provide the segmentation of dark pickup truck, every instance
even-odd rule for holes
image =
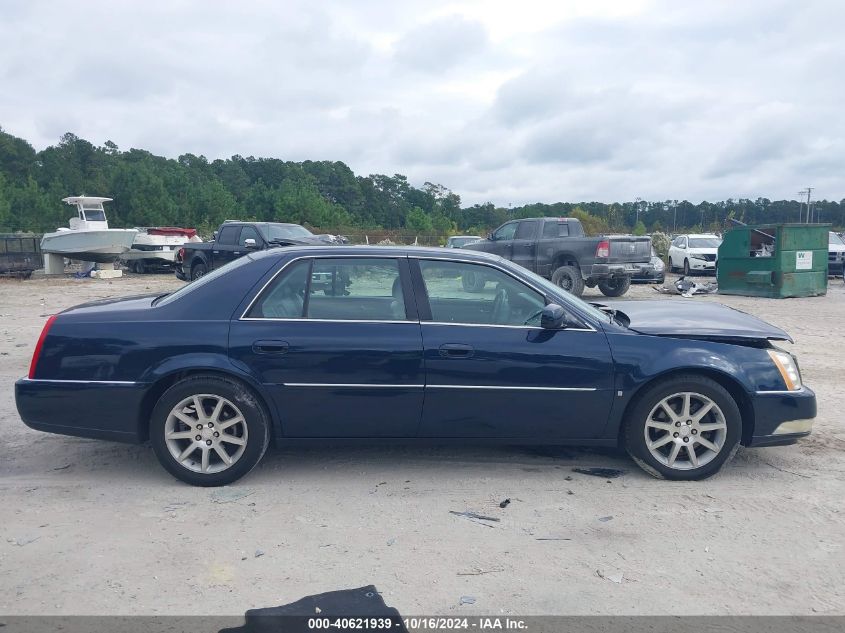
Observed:
[[[617,297],[625,294],[630,286],[632,275],[648,273],[651,269],[651,239],[647,237],[625,236],[609,236],[587,237],[579,220],[572,218],[554,218],[545,217],[514,220],[501,225],[484,240],[466,245],[465,249],[492,253],[514,262],[548,279],[570,293],[580,297],[585,287],[598,287],[603,294],[610,297]],[[466,290],[480,291],[484,286],[485,280],[466,279],[464,283]]]
[[[214,241],[207,242],[186,243],[177,254],[175,264],[176,278],[193,281],[210,271],[253,251],[283,246],[339,244],[343,243],[343,238],[330,235],[316,235],[300,225],[287,223],[225,221],[214,234]]]

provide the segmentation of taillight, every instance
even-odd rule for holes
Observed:
[[[39,358],[41,354],[44,342],[47,336],[49,330],[57,317],[57,315],[52,315],[48,319],[43,328],[35,347],[32,358],[28,375],[29,379],[33,379],[35,375],[35,372]]]
[[[595,254],[596,258],[609,258],[609,242],[606,240],[602,240],[598,245],[596,249],[596,253]]]
[[[177,261],[181,262],[184,261],[184,257],[185,251],[184,247],[183,247],[178,250],[177,255]]]

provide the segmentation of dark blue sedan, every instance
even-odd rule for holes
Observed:
[[[622,446],[651,475],[672,479],[702,479],[715,473],[739,447],[788,444],[809,433],[816,410],[815,394],[802,384],[796,359],[770,341],[791,340],[785,332],[750,315],[713,303],[633,301],[592,305],[575,298],[544,279],[498,257],[460,250],[370,247],[294,247],[247,255],[168,295],[107,300],[78,306],[48,319],[37,345],[28,377],[16,382],[16,405],[25,424],[42,431],[131,442],[150,441],[163,466],[182,481],[206,487],[227,484],[250,472],[270,444],[340,438]],[[464,285],[465,276],[485,282]]]

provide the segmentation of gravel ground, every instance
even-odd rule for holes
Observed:
[[[168,275],[132,276],[110,281],[60,279],[0,280],[0,547],[0,614],[241,614],[248,608],[280,605],[311,594],[373,583],[401,614],[845,614],[843,519],[845,504],[845,433],[837,403],[844,380],[842,318],[845,313],[845,284],[835,279],[826,297],[782,300],[719,296],[666,301],[720,301],[771,321],[793,334],[805,380],[819,395],[819,414],[813,436],[793,447],[742,450],[716,478],[694,484],[652,480],[617,451],[470,447],[336,447],[271,451],[255,471],[235,485],[218,490],[193,488],[177,482],[158,466],[150,448],[43,434],[24,427],[14,408],[13,381],[25,374],[38,333],[48,314],[90,299],[170,290],[181,284]],[[625,476],[610,480],[573,473],[572,467],[624,468]],[[449,513],[470,510],[501,519],[485,526]],[[625,298],[659,298],[649,286],[634,287]],[[475,597],[474,604],[459,604],[461,595]]]

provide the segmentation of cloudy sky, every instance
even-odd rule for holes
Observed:
[[[491,201],[499,205],[557,201],[657,199],[794,198],[798,189],[813,185],[819,198],[845,198],[845,2],[802,0],[683,1],[617,0],[550,1],[276,0],[129,2],[1,0],[0,11],[0,126],[42,149],[68,130],[98,144],[110,139],[123,149],[138,147],[171,157],[190,152],[214,158],[239,154],[299,160],[343,160],[358,173],[405,173],[416,186],[430,180],[451,187],[468,203]]]

